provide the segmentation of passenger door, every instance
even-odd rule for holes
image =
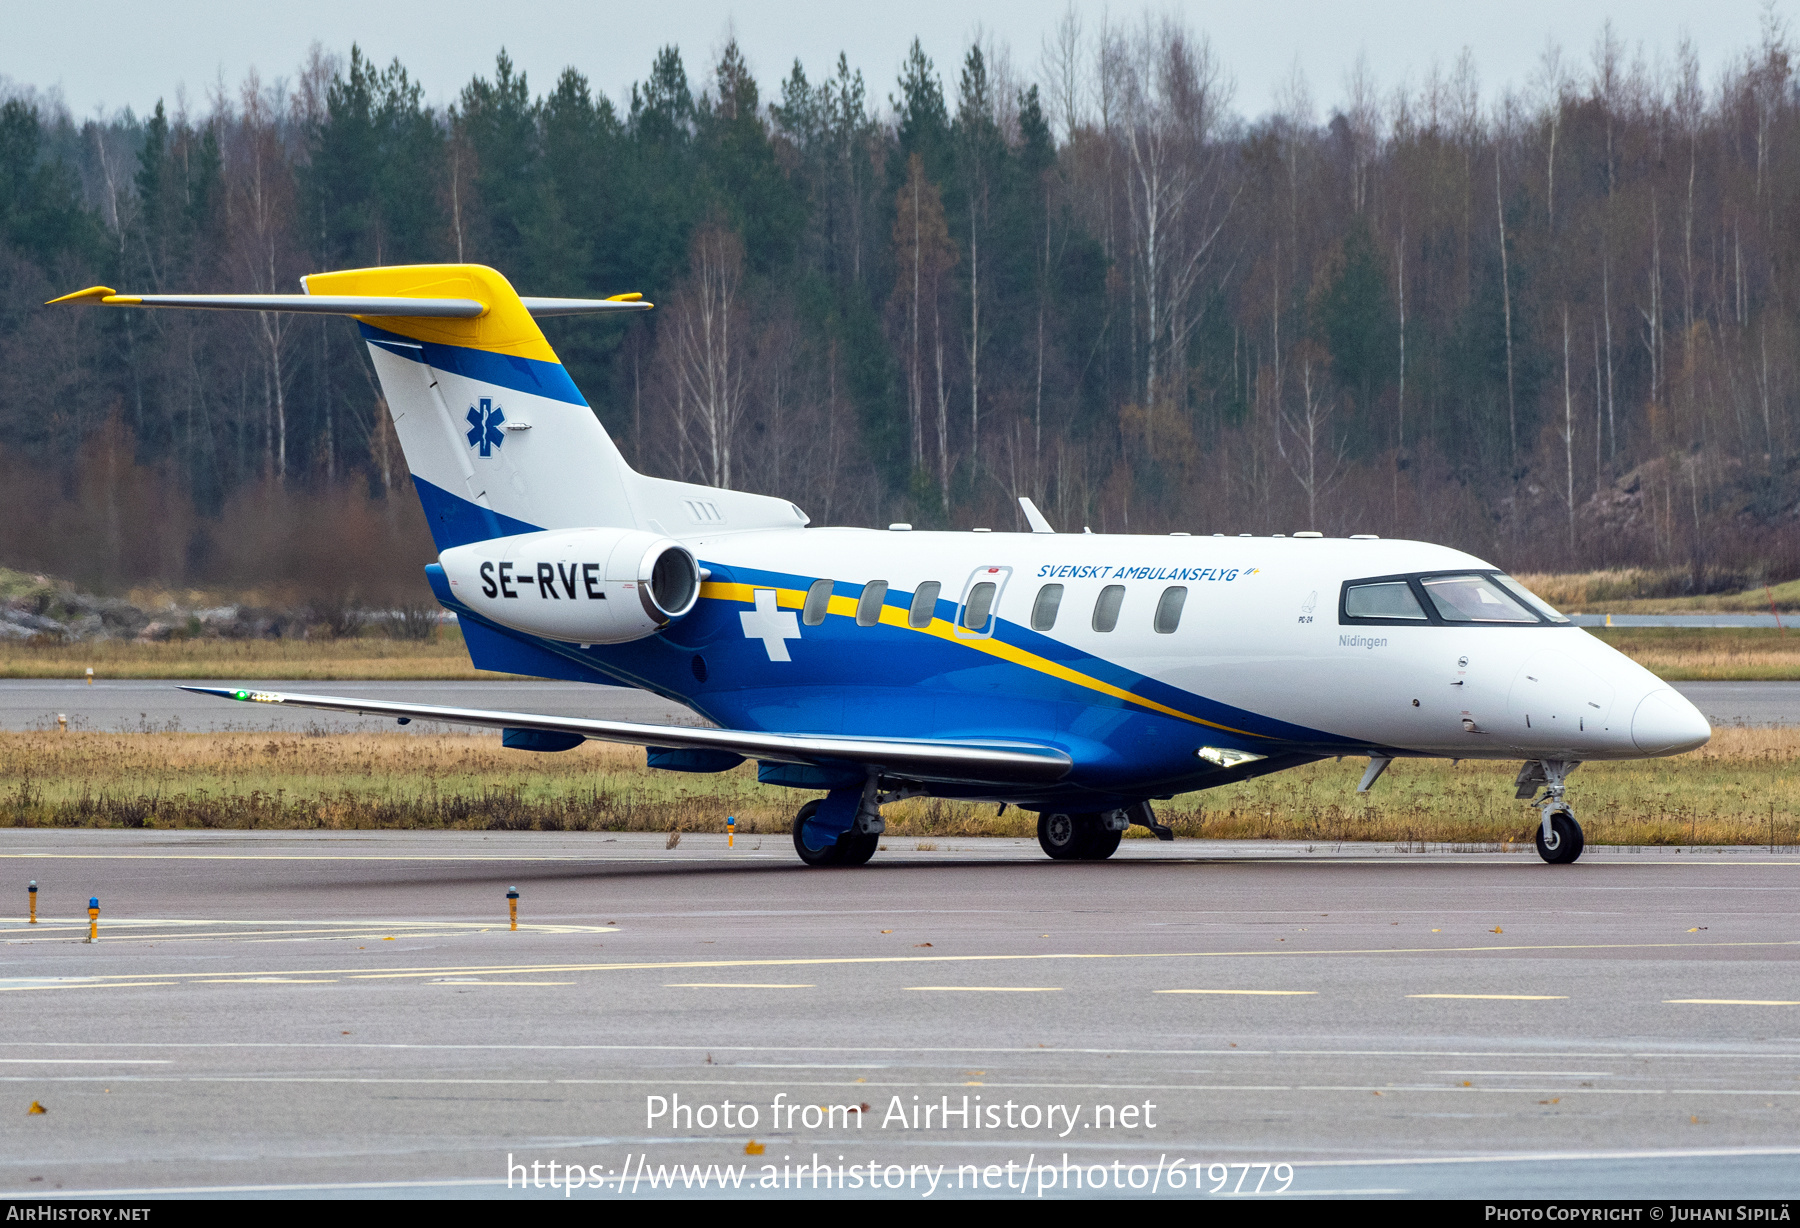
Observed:
[[[991,637],[997,624],[999,604],[1012,570],[1009,566],[992,565],[977,568],[966,580],[959,600],[952,634],[959,639],[981,639]]]

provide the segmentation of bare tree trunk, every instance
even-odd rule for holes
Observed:
[[[1595,463],[1595,486],[1596,496],[1600,493],[1604,465],[1602,453],[1602,442],[1606,434],[1605,429],[1603,387],[1599,329],[1597,325],[1593,329],[1595,371],[1596,444]]]
[[[979,241],[976,203],[972,193],[970,201],[970,294],[971,316],[969,355],[970,404],[971,420],[970,454],[972,465],[978,461],[980,418],[980,350],[981,346],[980,315]]]
[[[1511,466],[1516,471],[1518,446],[1514,379],[1513,344],[1510,307],[1510,282],[1508,274],[1507,248],[1500,174],[1500,149],[1496,143],[1495,158],[1495,171],[1497,219],[1499,232],[1503,295],[1503,310],[1507,375],[1508,411]]]
[[[946,378],[945,353],[939,307],[934,297],[934,334],[936,369],[938,462],[939,471],[941,510],[948,514],[949,463],[948,432],[949,399]]]
[[[1406,328],[1405,231],[1403,225],[1396,247],[1397,254],[1398,324],[1399,362],[1397,403],[1397,447],[1403,449],[1405,445],[1404,426],[1406,363]]]
[[[1603,317],[1605,337],[1605,372],[1606,412],[1609,442],[1608,458],[1616,461],[1617,451],[1616,422],[1614,407],[1613,354],[1610,306],[1610,254],[1609,237],[1603,239]]]
[[[920,216],[921,176],[914,175],[913,180],[913,249],[912,292],[909,310],[911,341],[911,359],[909,377],[912,422],[913,466],[916,471],[923,468],[923,397],[919,317],[923,254]]]
[[[1566,487],[1565,494],[1568,510],[1568,529],[1570,550],[1573,554],[1575,539],[1575,508],[1573,488],[1573,416],[1569,351],[1570,347],[1568,310],[1566,302],[1562,309],[1563,337],[1563,377],[1565,400],[1565,428],[1564,432],[1566,473]]]

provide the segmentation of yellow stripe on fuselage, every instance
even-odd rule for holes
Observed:
[[[953,623],[934,617],[925,628],[912,628],[907,609],[883,604],[879,618],[882,625],[939,638],[1083,688],[1178,719],[1248,737],[1264,736],[1201,718],[1157,702],[992,637],[958,636]],[[709,581],[702,584],[701,597],[754,605],[754,590],[770,586]],[[829,600],[826,614],[855,618],[859,599],[833,595]],[[803,609],[807,590],[776,587],[777,607]]]

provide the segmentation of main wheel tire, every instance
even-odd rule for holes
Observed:
[[[1542,823],[1538,825],[1535,839],[1537,850],[1544,861],[1551,864],[1571,864],[1581,856],[1585,846],[1585,838],[1582,829],[1571,812],[1566,809],[1558,809],[1551,812],[1551,838],[1546,840]]]
[[[847,867],[865,864],[878,849],[880,835],[872,833],[859,833],[854,827],[842,833],[830,844],[822,848],[814,848],[808,845],[805,836],[806,824],[815,814],[820,804],[817,799],[802,805],[796,816],[793,826],[793,839],[797,854],[806,865],[818,867],[833,866]]]
[[[863,865],[870,860],[879,847],[880,835],[873,833],[860,833],[853,829],[839,838],[840,861],[836,864],[847,867]]]
[[[1095,834],[1086,854],[1086,859],[1096,861],[1108,859],[1118,849],[1124,833],[1107,829],[1097,821]]]
[[[1088,858],[1099,828],[1098,818],[1090,814],[1075,814],[1055,812],[1046,812],[1039,815],[1037,832],[1040,846],[1047,855],[1056,860],[1083,860]]]

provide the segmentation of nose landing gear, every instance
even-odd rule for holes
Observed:
[[[1551,864],[1571,864],[1579,858],[1585,847],[1585,836],[1571,809],[1564,801],[1566,776],[1579,764],[1573,761],[1535,760],[1525,762],[1516,781],[1516,796],[1522,800],[1533,797],[1541,785],[1545,790],[1541,803],[1541,822],[1535,836],[1536,849],[1544,861]]]
[[[1540,857],[1549,864],[1569,864],[1578,859],[1586,845],[1583,831],[1568,808],[1560,803],[1546,802],[1543,812],[1543,820],[1536,834],[1535,841]]]

